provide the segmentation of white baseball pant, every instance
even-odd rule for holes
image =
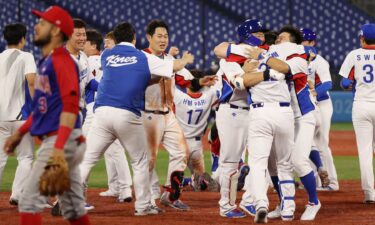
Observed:
[[[375,200],[374,180],[373,165],[373,156],[374,152],[373,143],[375,139],[375,125],[375,102],[359,101],[354,101],[353,103],[352,116],[353,124],[356,137],[357,146],[358,150],[360,167],[361,177],[361,185],[365,195],[365,200]]]
[[[81,167],[81,173],[83,182],[87,182],[91,169],[98,161],[100,157],[115,140],[118,139],[123,147],[127,152],[130,158],[130,162],[133,170],[133,177],[135,196],[136,197],[135,206],[136,211],[143,210],[151,204],[151,197],[149,179],[149,174],[147,146],[145,131],[144,130],[142,118],[127,110],[111,107],[104,106],[96,109],[92,126],[89,131],[87,138],[87,148]]]
[[[34,156],[34,142],[32,138],[29,133],[24,135],[22,140],[17,148],[16,152],[18,163],[14,179],[12,186],[12,190],[11,199],[19,200],[26,178],[28,177],[31,170],[33,160]],[[7,138],[13,134],[25,121],[10,121],[8,122],[0,122],[0,185],[5,166],[8,158],[7,154],[3,151],[3,147]]]
[[[220,212],[223,214],[237,207],[235,203],[236,199],[236,195],[230,192],[231,188],[234,189],[233,184],[237,189],[237,182],[239,176],[238,165],[244,150],[246,149],[247,138],[249,122],[249,111],[241,108],[231,108],[229,104],[221,104],[216,114],[216,123],[221,144],[220,148],[219,167],[220,175],[219,180],[221,197],[219,202],[220,208]]]
[[[165,185],[168,186],[171,184],[170,179],[172,172],[177,171],[184,171],[187,165],[188,149],[187,145],[182,129],[179,124],[173,112],[163,115],[164,114],[159,114],[144,112],[142,116],[143,118],[144,126],[147,136],[147,141],[149,149],[149,154],[150,160],[155,162],[153,170],[150,174],[151,189],[152,193],[153,199],[159,198],[160,194],[160,189],[159,180],[157,176],[155,168],[156,166],[156,157],[161,143],[169,154],[169,158],[168,171],[167,177]]]
[[[111,144],[105,152],[104,157],[106,168],[108,180],[108,186],[109,190],[113,193],[119,193],[119,194],[127,192],[126,189],[130,189],[132,184],[132,179],[127,159],[123,149],[119,141],[117,140],[112,144]],[[89,131],[91,127],[94,116],[93,109],[92,110],[93,104],[87,105],[87,112],[85,120],[82,128],[83,134],[87,137]]]

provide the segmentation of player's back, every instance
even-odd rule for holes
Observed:
[[[217,98],[216,93],[216,89],[212,87],[213,88],[203,88],[201,92],[191,94],[187,93],[182,89],[176,87],[174,98],[175,110],[175,114],[183,131],[185,137],[188,138],[201,137],[204,133],[205,129],[207,125],[207,121],[213,104]]]
[[[97,98],[96,97],[95,107],[108,106],[124,109],[131,111],[140,116],[140,110],[144,110],[145,98],[145,90],[151,77],[150,71],[146,54],[136,49],[131,44],[123,43],[125,44],[120,43],[111,49],[108,49],[103,52],[101,59],[101,63],[103,71],[103,76],[99,84]]]
[[[31,73],[36,73],[36,68],[34,58],[32,54],[16,49],[7,49],[0,54],[0,119],[1,121],[21,119],[20,118],[21,109],[25,103],[26,96],[25,87],[26,78],[25,75]]]
[[[375,84],[374,80],[375,68],[375,49],[365,48],[361,48],[354,50],[348,54],[340,70],[339,74],[354,81],[355,92],[354,97],[354,101],[368,101],[375,102]]]

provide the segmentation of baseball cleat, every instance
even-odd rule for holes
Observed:
[[[185,211],[190,210],[190,207],[188,206],[180,200],[179,199],[172,201],[169,198],[170,193],[165,191],[161,197],[160,202],[162,205],[169,206],[173,208],[178,210]]]
[[[339,189],[338,188],[334,188],[330,186],[325,186],[327,187],[320,186],[322,187],[317,187],[317,189],[315,190],[320,191],[338,191]]]
[[[264,207],[260,207],[257,211],[254,219],[254,223],[267,223],[267,218],[268,210]]]
[[[152,205],[150,205],[143,210],[136,210],[134,214],[136,216],[142,216],[151,215],[155,215],[159,214],[159,210],[156,208],[159,208]]]
[[[311,203],[309,202],[306,206],[305,210],[300,219],[301,220],[314,220],[317,214],[321,207],[321,204],[319,200],[318,203],[318,204]]]
[[[246,216],[246,214],[238,209],[236,208],[234,209],[233,209],[229,211],[222,213],[224,212],[220,212],[220,214],[222,217],[233,218],[242,218]]]
[[[95,207],[92,205],[86,202],[85,205],[85,209],[86,211],[93,210]]]
[[[56,201],[53,206],[51,210],[51,215],[57,217],[62,215],[61,209],[60,208],[59,203],[60,202]]]
[[[15,206],[19,205],[18,204],[18,200],[13,198],[10,198],[9,200],[9,204]]]
[[[247,204],[247,205],[240,203],[240,208],[245,212],[252,216],[255,216],[256,212],[255,208],[253,204]]]
[[[132,200],[132,190],[129,188],[126,189],[119,194],[118,198],[118,202],[131,202]]]
[[[276,219],[281,217],[281,209],[279,205],[277,205],[275,209],[272,211],[268,213],[267,217],[271,219]]]
[[[100,191],[99,196],[104,197],[118,197],[119,195],[119,194],[117,191],[116,193],[110,190],[106,190],[108,191],[101,192]]]
[[[238,179],[237,187],[237,191],[238,191],[242,190],[245,184],[245,180],[247,175],[249,174],[250,168],[248,165],[244,164],[243,164],[240,169],[240,175]]]

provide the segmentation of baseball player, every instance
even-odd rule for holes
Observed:
[[[81,122],[78,116],[79,112],[79,77],[76,65],[69,53],[62,45],[73,32],[73,20],[67,12],[58,6],[52,6],[44,12],[33,10],[34,14],[40,18],[35,28],[34,44],[41,47],[43,57],[38,64],[38,74],[35,81],[35,92],[33,100],[33,111],[26,121],[7,141],[4,149],[8,154],[13,152],[15,147],[26,133],[30,132],[32,136],[36,136],[43,141],[37,153],[37,158],[27,179],[19,202],[20,224],[24,225],[28,224],[41,225],[41,214],[45,200],[39,193],[39,180],[50,157],[66,160],[69,168],[70,189],[59,196],[62,212],[65,219],[69,220],[70,224],[81,224],[86,225],[90,224],[84,205],[83,190],[78,166],[82,158],[85,148],[84,138],[81,131]]]
[[[220,69],[218,73],[222,78],[222,86],[221,103],[216,114],[216,124],[218,131],[220,142],[220,156],[219,160],[220,182],[220,190],[221,198],[219,202],[220,208],[220,215],[224,217],[233,218],[238,218],[246,216],[243,212],[237,209],[235,202],[236,198],[237,182],[240,174],[238,170],[238,164],[241,160],[241,156],[246,146],[248,135],[249,113],[248,94],[247,90],[235,88],[234,77],[239,74],[243,74],[244,72],[241,67],[245,60],[243,57],[240,58],[232,54],[227,60],[222,59],[220,62]],[[223,52],[230,52],[243,51],[244,46],[251,48],[255,46],[260,46],[264,41],[264,37],[262,24],[257,20],[248,20],[239,26],[237,30],[240,40],[241,45],[229,45],[230,49],[222,51],[223,46],[227,46],[227,43],[222,43],[214,49],[216,55],[221,56]]]
[[[132,181],[128,163],[120,142],[117,139],[108,149],[104,154],[108,178],[108,190],[99,194],[100,196],[111,197],[118,197],[118,202],[130,202],[132,199],[132,191],[131,189]],[[100,47],[103,41],[101,34],[94,30],[89,30],[86,32],[87,36],[87,40],[85,44],[84,51],[89,57],[88,58],[90,77],[92,79],[87,81],[87,87],[85,92],[86,112],[85,121],[83,125],[83,132],[86,137],[87,135],[92,123],[94,102],[96,94],[97,85],[102,78],[102,72],[100,62]]]
[[[173,79],[168,78],[153,79],[146,90],[146,96],[145,109],[143,116],[147,139],[150,152],[150,166],[151,174],[150,178],[152,187],[152,195],[154,200],[160,197],[160,187],[155,169],[157,153],[161,143],[169,153],[169,158],[168,173],[164,192],[161,198],[161,204],[180,210],[187,210],[190,208],[179,199],[180,194],[180,190],[183,184],[184,171],[186,167],[188,151],[188,147],[182,130],[173,112],[173,96],[176,82],[182,87],[186,87],[192,83],[196,82],[196,85],[210,85],[213,78],[209,76],[203,78],[190,81],[193,77],[188,70],[184,69],[177,71]],[[166,61],[173,60],[173,57],[165,53],[167,47],[169,42],[169,28],[165,22],[158,20],[153,20],[148,24],[146,32],[149,44],[149,48],[143,50]]]
[[[101,155],[117,138],[129,155],[134,175],[133,179],[135,195],[135,216],[141,216],[152,214],[157,214],[162,211],[151,203],[151,198],[149,178],[149,163],[145,130],[143,126],[143,120],[141,117],[141,112],[145,107],[145,90],[152,77],[161,76],[172,78],[173,72],[182,69],[185,65],[193,62],[194,57],[186,52],[180,60],[163,60],[153,55],[135,49],[135,31],[131,24],[124,22],[116,26],[114,30],[114,34],[117,45],[111,49],[106,49],[102,54],[101,59],[101,63],[103,70],[103,77],[99,85],[98,92],[94,108],[94,118],[87,137],[88,143],[87,149],[81,166],[82,178],[83,182],[87,182],[91,168],[97,163]],[[170,198],[177,201],[180,193],[178,187],[172,187]]]
[[[356,137],[360,166],[362,191],[363,189],[365,197],[364,203],[375,203],[374,177],[372,159],[373,161],[373,152],[374,148],[373,144],[375,139],[374,127],[375,121],[375,84],[374,79],[375,57],[375,24],[364,24],[361,28],[360,36],[359,36],[361,48],[351,51],[346,57],[341,67],[339,74],[344,77],[344,78],[341,84],[345,89],[353,89],[354,96],[352,114],[353,125]]]
[[[27,118],[31,112],[31,99],[34,93],[34,81],[36,73],[36,67],[33,55],[22,50],[26,43],[26,26],[19,23],[6,25],[3,32],[4,38],[7,42],[7,49],[0,54],[0,95],[2,96],[0,99],[0,148],[3,149],[4,143],[7,138],[18,129]],[[12,191],[9,202],[12,205],[17,205],[21,194],[22,188],[31,168],[33,157],[33,147],[34,143],[32,137],[27,133],[19,145],[17,152],[18,165],[16,171],[12,187]],[[2,174],[8,158],[4,151],[0,151],[0,184],[1,182]]]
[[[209,191],[219,191],[218,183],[213,180],[209,174],[205,172],[203,149],[202,138],[206,129],[212,106],[213,106],[218,98],[216,88],[202,88],[196,85],[185,88],[176,85],[176,89],[174,95],[175,115],[182,129],[188,145],[189,153],[187,165],[193,175],[193,188],[197,191],[206,189]],[[198,79],[204,76],[203,72],[196,70],[190,71],[194,77]]]
[[[329,185],[325,187],[321,187],[321,190],[339,190],[339,186],[336,169],[334,164],[331,150],[329,147],[329,133],[333,108],[331,99],[328,92],[332,87],[332,82],[329,68],[329,64],[321,55],[316,55],[309,64],[308,71],[308,76],[313,82],[316,93],[317,105],[319,108],[321,119],[320,128],[317,136],[318,140],[317,140],[323,149],[320,149],[321,155],[323,162],[321,163],[324,168],[318,166],[318,172],[322,180],[325,177],[326,169],[328,173]],[[314,47],[316,42],[316,34],[310,29],[304,27],[301,31],[303,35],[303,40],[302,45]],[[313,149],[310,154],[310,158],[316,158],[319,163],[319,152]]]
[[[299,30],[286,26],[280,30],[276,43],[273,48],[269,50],[267,54],[262,53],[261,49],[250,50],[250,57],[254,59],[261,59],[260,63],[264,63],[271,68],[288,75],[286,77],[289,82],[291,97],[291,105],[293,109],[295,120],[295,136],[294,140],[295,144],[292,153],[292,161],[295,169],[307,191],[309,196],[309,200],[305,210],[301,217],[301,220],[314,220],[317,213],[322,206],[317,196],[314,173],[311,167],[309,158],[316,125],[316,108],[312,97],[309,91],[309,87],[307,81],[307,56],[306,51],[302,45],[298,45],[302,42],[302,36]],[[281,209],[277,207],[276,212],[270,213],[269,217],[273,217],[280,216],[283,205],[281,205]],[[270,171],[271,176],[274,171]]]
[[[85,92],[86,92],[93,88],[93,92],[97,86],[97,82],[93,79],[93,75],[89,72],[89,68],[88,59],[85,53],[83,52],[85,43],[87,38],[86,35],[86,26],[85,22],[80,19],[76,18],[73,19],[74,27],[73,34],[69,38],[69,39],[66,43],[65,48],[66,48],[77,65],[79,70],[80,92],[80,110],[81,124],[84,120],[86,111],[85,110],[86,105],[85,98]],[[61,216],[61,209],[58,201],[55,201],[52,208],[51,213],[54,216]],[[95,209],[93,205],[86,203],[85,206],[86,210],[90,210]],[[93,81],[90,86],[89,81]]]

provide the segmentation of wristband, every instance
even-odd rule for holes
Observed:
[[[263,80],[265,81],[270,79],[270,70],[268,69],[264,71],[263,74]]]
[[[73,129],[66,126],[60,125],[60,126],[58,130],[57,136],[54,147],[58,149],[64,149],[65,144],[67,141],[71,133],[72,130]]]

